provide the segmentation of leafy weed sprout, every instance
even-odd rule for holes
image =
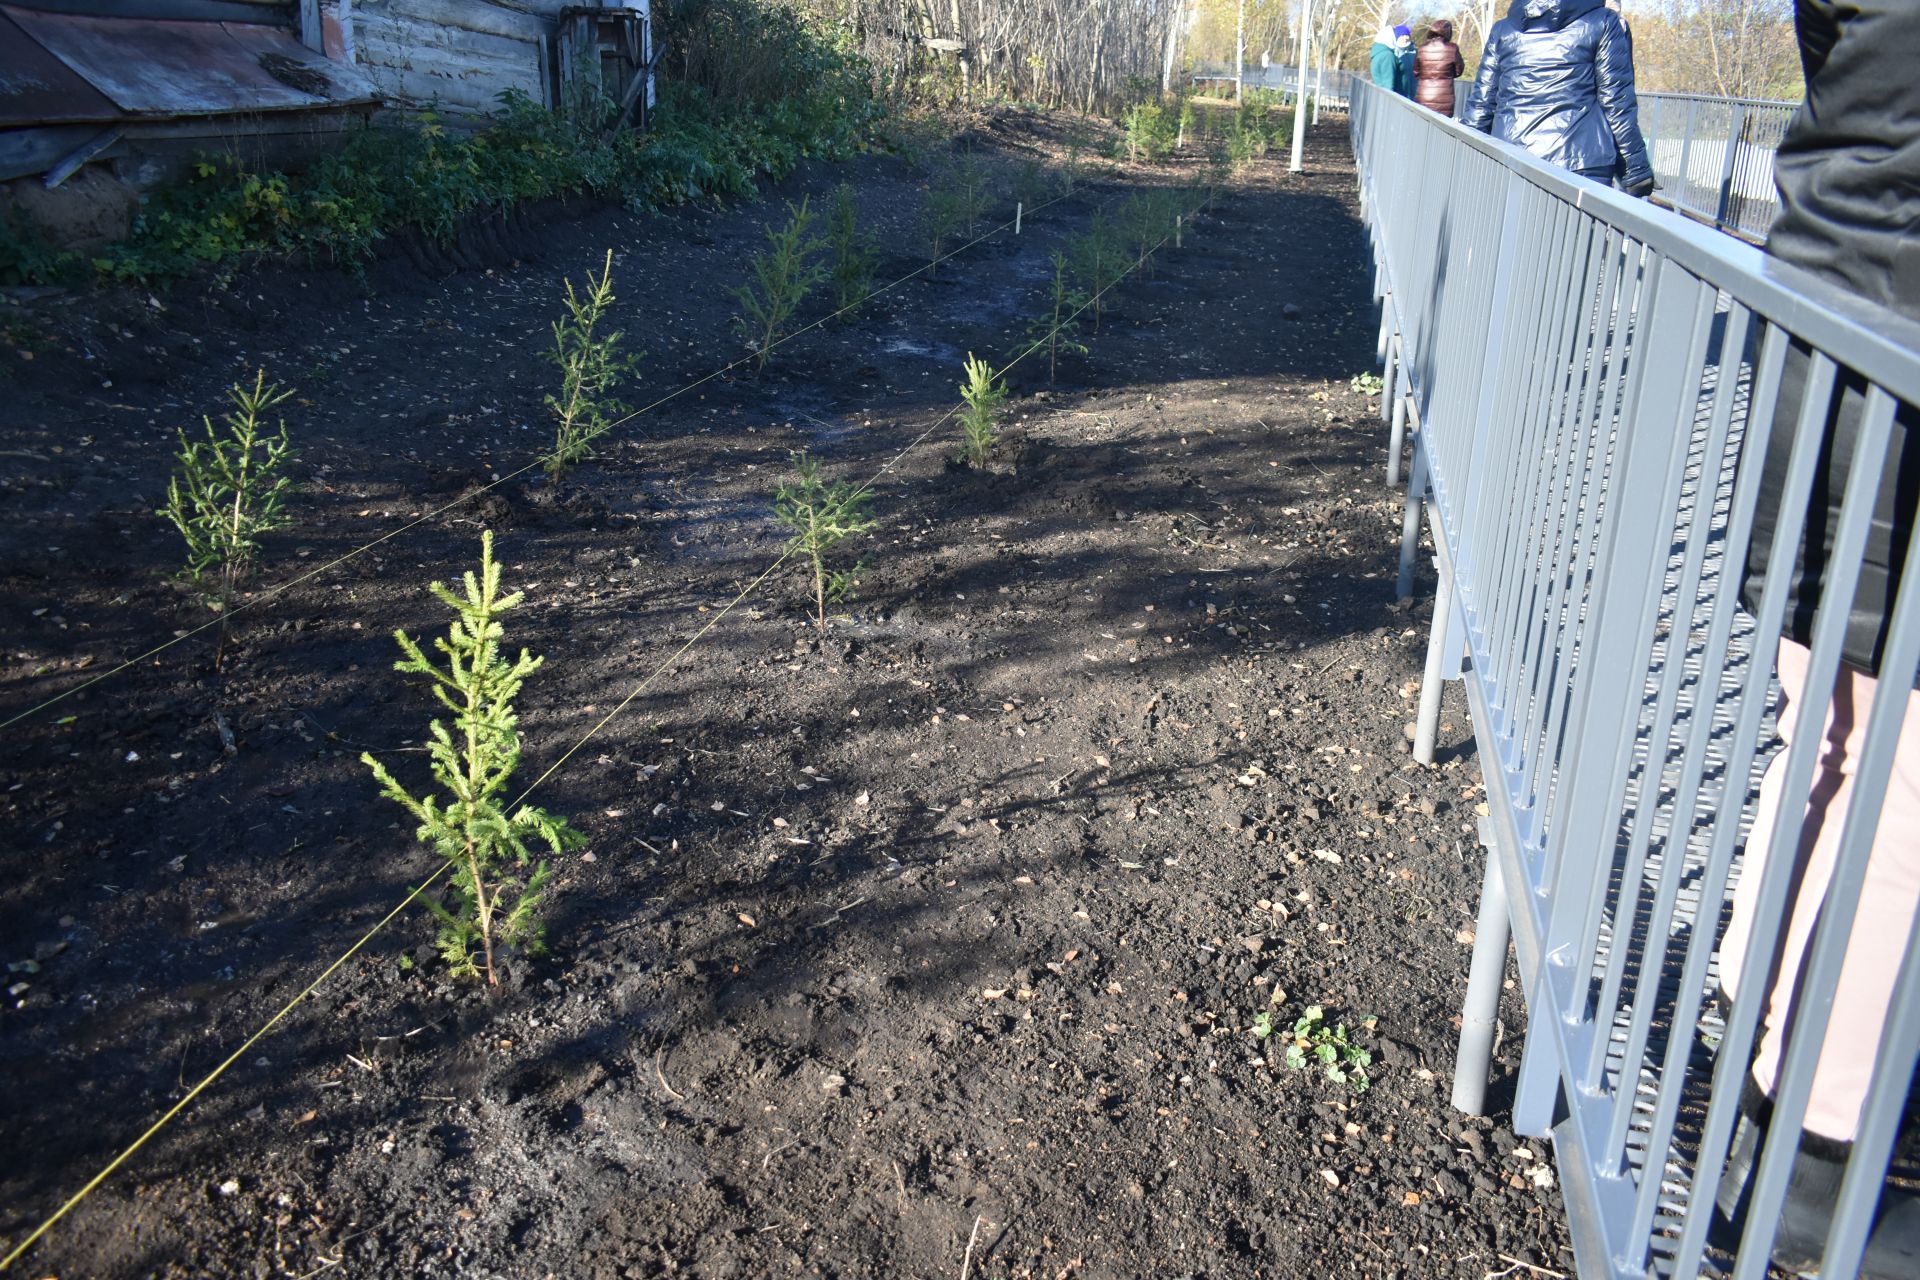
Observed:
[[[554,346],[545,356],[562,371],[560,394],[544,397],[556,420],[555,448],[545,464],[549,478],[557,479],[569,468],[593,455],[592,442],[610,430],[615,419],[629,408],[617,396],[618,389],[632,373],[640,354],[622,352],[623,332],[600,332],[615,298],[610,284],[612,251],[608,249],[602,276],[596,279],[588,272],[586,288],[578,292],[570,278],[565,283],[565,317],[553,324]]]
[[[215,660],[216,669],[221,665],[226,639],[225,621],[237,586],[256,568],[261,535],[285,526],[284,503],[292,482],[282,471],[293,455],[283,419],[276,434],[265,431],[265,415],[292,395],[292,391],[264,381],[264,370],[257,370],[254,384],[235,383],[227,393],[234,407],[222,415],[220,428],[203,415],[206,439],[191,442],[181,430],[178,473],[170,480],[166,504],[159,512],[175,526],[187,544],[186,577],[198,584],[211,571],[218,571],[218,586],[209,603],[223,617]]]
[[[779,483],[775,497],[775,517],[794,533],[788,547],[806,558],[812,580],[815,619],[820,630],[826,630],[828,606],[848,597],[865,562],[835,570],[828,560],[840,543],[869,534],[878,524],[869,511],[870,493],[843,480],[828,484],[821,476],[819,463],[804,450],[790,455],[797,478]]]
[[[816,219],[805,197],[798,206],[788,203],[789,221],[782,227],[763,226],[769,245],[752,259],[750,280],[732,292],[743,313],[735,324],[757,355],[756,369],[765,369],[772,347],[784,334],[785,326],[805,299],[827,274],[829,269],[817,260],[824,243],[811,233]]]
[[[1351,392],[1371,397],[1379,395],[1384,389],[1384,383],[1380,376],[1367,370],[1353,376],[1349,384]]]
[[[1065,254],[1057,250],[1050,257],[1054,270],[1049,292],[1049,312],[1037,318],[1029,330],[1029,337],[1046,345],[1048,356],[1049,386],[1054,383],[1057,372],[1057,355],[1064,350],[1071,354],[1087,354],[1088,347],[1078,340],[1079,314],[1086,304],[1085,296],[1073,289],[1070,277],[1070,265]]]
[[[838,308],[842,310],[858,305],[871,294],[878,255],[871,238],[859,232],[856,197],[852,187],[844,182],[836,188],[827,224],[827,240],[832,256],[830,271]]]
[[[969,353],[964,364],[965,380],[960,386],[963,404],[960,416],[963,443],[959,458],[977,470],[988,466],[997,434],[999,407],[1008,394],[1004,379],[996,379],[991,365]]]
[[[538,841],[556,857],[585,844],[585,837],[556,816],[525,804],[510,814],[502,798],[522,755],[514,701],[523,683],[544,661],[523,651],[511,662],[502,654],[500,616],[523,600],[522,592],[500,595],[500,565],[493,557],[491,531],[483,533],[481,573],[466,572],[464,599],[436,580],[430,591],[457,614],[446,636],[433,643],[446,662],[439,665],[403,629],[394,635],[405,657],[394,665],[398,672],[429,676],[435,696],[453,715],[453,729],[437,718],[431,723],[428,750],[433,778],[449,795],[417,798],[368,752],[361,757],[386,795],[418,820],[417,837],[454,865],[445,903],[422,898],[439,923],[437,946],[456,977],[483,977],[497,986],[496,947],[511,947],[531,956],[544,950],[544,931],[537,915],[552,873],[546,860],[535,862],[528,845]]]
[[[1371,1052],[1353,1043],[1346,1024],[1329,1024],[1322,1006],[1310,1005],[1294,1023],[1290,1034],[1283,1034],[1285,1061],[1290,1069],[1303,1070],[1314,1064],[1324,1065],[1328,1080],[1347,1085],[1356,1093],[1365,1092],[1371,1085],[1367,1070],[1372,1064]],[[1280,1029],[1268,1011],[1255,1014],[1251,1029],[1256,1038],[1266,1039]],[[1371,1027],[1373,1020],[1368,1018],[1362,1025]]]

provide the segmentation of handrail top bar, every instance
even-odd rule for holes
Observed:
[[[1797,110],[1801,104],[1798,100],[1727,97],[1710,94],[1670,92],[1660,91],[1646,91],[1637,93],[1637,98],[1642,101],[1650,99],[1681,100],[1706,102],[1718,104]]]
[[[1360,84],[1380,104],[1418,114],[1427,127],[1443,130],[1535,185],[1637,241],[1823,351],[1904,401],[1920,405],[1920,325],[1796,266],[1776,260],[1761,249],[1643,201],[1547,164],[1515,145],[1498,140],[1369,83]]]

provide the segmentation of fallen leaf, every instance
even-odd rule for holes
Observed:
[[[1328,1182],[1331,1187],[1338,1188],[1340,1184],[1339,1178],[1335,1172],[1329,1169],[1324,1169],[1319,1171],[1322,1178]]]
[[[1418,1192],[1410,1190],[1404,1193],[1402,1203],[1407,1206],[1416,1206],[1421,1202],[1421,1198]]]
[[[1007,993],[1005,989],[1001,989],[988,988],[982,990],[982,997],[987,1000],[998,1000],[1004,998]]]
[[[1456,941],[1462,944],[1472,944],[1475,940],[1476,936],[1473,930],[1469,929],[1462,929],[1456,932]]]
[[[737,914],[737,919],[743,924],[750,928],[758,927],[755,918],[751,915],[743,912]]]

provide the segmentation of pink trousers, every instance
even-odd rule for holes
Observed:
[[[1909,693],[1886,798],[1870,854],[1864,886],[1815,1074],[1804,1128],[1831,1139],[1850,1142],[1855,1136],[1898,969],[1920,897],[1920,695]],[[1806,871],[1779,954],[1778,976],[1768,998],[1759,1051],[1751,1070],[1756,1083],[1771,1098],[1780,1066],[1783,1037],[1805,951],[1832,875],[1877,681],[1842,662],[1814,773],[1798,853]],[[1736,996],[1771,836],[1781,807],[1788,752],[1779,753],[1764,776],[1757,813],[1720,958],[1721,984],[1728,996]],[[1810,649],[1784,638],[1778,647],[1778,673],[1788,702],[1779,729],[1790,745],[1799,734],[1798,713],[1808,677]]]

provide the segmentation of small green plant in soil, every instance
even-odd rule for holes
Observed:
[[[822,478],[819,463],[804,450],[790,455],[796,476],[779,484],[775,497],[775,517],[793,532],[788,549],[804,557],[812,581],[815,619],[821,631],[827,629],[828,606],[849,597],[864,562],[836,570],[830,559],[842,544],[870,533],[878,523],[870,514],[871,493],[842,480],[830,484]]]
[[[1162,107],[1152,104],[1138,104],[1128,110],[1123,121],[1125,145],[1128,160],[1155,162],[1164,157],[1174,144],[1173,132]]]
[[[1125,271],[1126,252],[1114,227],[1103,214],[1095,214],[1087,230],[1069,242],[1068,254],[1075,280],[1093,307],[1095,333],[1099,332],[1103,311],[1103,301],[1106,291],[1121,278]]]
[[[253,384],[236,383],[227,392],[234,407],[222,415],[220,427],[204,416],[205,440],[191,441],[181,430],[178,470],[169,485],[166,505],[159,512],[175,526],[187,544],[186,578],[201,584],[209,573],[217,573],[218,581],[209,603],[224,619],[215,662],[219,667],[225,640],[224,621],[238,584],[251,574],[259,558],[259,537],[287,524],[283,506],[292,482],[283,470],[293,457],[284,419],[272,433],[265,427],[268,413],[291,396],[292,391],[266,382],[260,369]]]
[[[1284,1045],[1284,1060],[1290,1069],[1303,1070],[1315,1065],[1322,1065],[1329,1080],[1346,1085],[1356,1093],[1365,1092],[1371,1085],[1368,1070],[1372,1063],[1371,1052],[1353,1043],[1346,1025],[1329,1023],[1322,1006],[1312,1004],[1294,1023],[1290,1033],[1285,1033],[1269,1012],[1263,1011],[1255,1015],[1251,1029],[1256,1038],[1264,1040],[1280,1031]],[[1370,1027],[1373,1019],[1368,1019],[1363,1025]]]
[[[496,950],[508,947],[531,956],[545,949],[539,910],[551,878],[549,862],[535,859],[529,846],[542,845],[555,857],[582,846],[586,838],[556,816],[526,804],[512,811],[504,797],[522,754],[514,703],[524,680],[544,663],[524,650],[512,661],[503,653],[501,616],[521,602],[523,593],[500,594],[500,566],[492,554],[492,534],[483,532],[480,573],[466,572],[464,598],[437,581],[429,589],[456,614],[447,635],[433,643],[445,663],[437,662],[402,629],[394,635],[404,655],[395,670],[428,677],[437,700],[453,714],[452,728],[438,718],[430,723],[429,760],[433,780],[447,794],[416,797],[369,752],[361,755],[384,794],[418,820],[417,837],[453,865],[445,901],[422,898],[439,923],[437,945],[453,974],[497,985]]]
[[[1183,95],[1177,121],[1177,128],[1175,140],[1175,150],[1184,151],[1188,140],[1196,135],[1196,116],[1195,109],[1190,97]]]
[[[967,233],[971,236],[976,230],[979,222],[991,206],[993,194],[993,170],[975,153],[967,152],[953,165],[950,175],[951,185],[958,195]]]
[[[1163,240],[1171,237],[1173,215],[1166,201],[1153,194],[1141,193],[1130,197],[1121,207],[1119,215],[1120,226],[1133,253],[1135,269],[1147,276],[1153,255]]]
[[[1063,189],[1066,194],[1070,194],[1075,190],[1084,167],[1085,152],[1090,144],[1087,135],[1077,127],[1068,135],[1066,156],[1061,171]]]
[[[1384,388],[1384,383],[1380,376],[1371,372],[1363,371],[1350,380],[1350,390],[1355,393],[1371,397],[1380,395]]]
[[[556,421],[555,448],[545,464],[550,477],[557,479],[568,469],[593,454],[593,441],[605,434],[628,407],[616,394],[636,366],[640,355],[622,351],[624,333],[602,329],[615,298],[610,284],[612,251],[608,250],[602,276],[594,279],[589,270],[585,289],[577,291],[571,279],[565,281],[565,317],[553,324],[554,346],[545,356],[561,371],[561,390],[544,398]]]
[[[958,192],[941,186],[934,186],[927,191],[924,208],[925,230],[930,257],[930,274],[937,274],[943,252],[965,223],[964,200]]]
[[[1037,346],[1043,344],[1048,354],[1049,386],[1054,383],[1057,373],[1057,356],[1063,350],[1071,354],[1086,354],[1088,347],[1078,340],[1079,314],[1085,305],[1085,297],[1072,288],[1069,264],[1065,254],[1057,250],[1049,257],[1055,271],[1050,284],[1047,312],[1038,317],[1029,329],[1029,336]]]
[[[1014,197],[1030,212],[1045,200],[1050,192],[1052,180],[1046,168],[1037,157],[1028,157],[1022,161],[1014,171],[1012,186]]]
[[[999,407],[1008,394],[1004,379],[996,379],[991,365],[969,353],[964,364],[965,381],[960,384],[963,405],[960,415],[963,442],[959,458],[976,469],[983,469],[989,464],[998,429]]]
[[[832,257],[830,273],[839,309],[844,310],[862,303],[871,293],[878,254],[870,236],[859,232],[856,196],[850,184],[841,183],[835,190],[833,204],[829,214],[827,239]]]
[[[753,256],[750,281],[733,291],[743,313],[735,324],[757,355],[756,369],[764,369],[774,345],[784,336],[785,326],[814,288],[826,277],[829,268],[818,260],[824,243],[812,233],[817,216],[810,210],[807,197],[798,206],[788,203],[789,221],[779,229],[766,225],[767,248]]]

